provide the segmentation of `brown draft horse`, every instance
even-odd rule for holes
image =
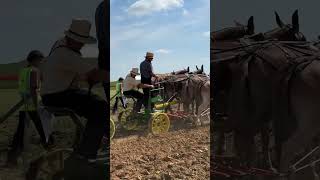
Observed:
[[[217,49],[221,51],[221,45],[218,40],[211,47],[212,54],[211,65],[212,69],[214,85],[212,89],[213,98],[217,98],[213,104],[218,104],[214,107],[214,111],[219,111],[219,107],[223,109],[230,109],[224,112],[234,112],[230,114],[232,120],[228,122],[236,123],[231,126],[235,132],[235,142],[239,155],[244,159],[242,160],[251,162],[253,138],[257,128],[263,122],[270,120],[273,118],[267,115],[271,112],[272,83],[271,85],[272,79],[261,72],[267,71],[270,74],[270,68],[269,70],[263,62],[261,65],[261,60],[250,61],[250,65],[248,68],[247,81],[249,81],[250,98],[237,94],[237,92],[230,92],[236,86],[243,86],[241,76],[235,72],[240,73],[241,69],[234,61],[214,62],[219,56],[216,55]],[[276,29],[263,34],[264,39],[274,39],[290,41],[305,41],[304,36],[299,31],[298,15],[296,10],[292,17],[292,25],[284,25],[276,12],[276,18],[279,28]],[[221,106],[217,103],[219,98],[218,93],[226,94],[226,98],[234,101]],[[249,109],[240,109],[242,108],[235,109],[237,106],[248,107],[255,105],[253,111],[249,111]],[[246,117],[253,120],[247,120],[240,117]],[[236,51],[231,53],[236,54]],[[239,113],[234,113],[236,111]]]

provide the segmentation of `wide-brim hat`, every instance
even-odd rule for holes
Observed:
[[[129,72],[135,75],[140,75],[139,70],[138,68],[131,68],[133,69]]]
[[[151,52],[147,52],[145,57],[154,57],[154,54]]]
[[[69,29],[67,30],[65,30],[64,34],[68,37],[76,41],[86,44],[95,44],[97,40],[94,37],[90,36],[91,24],[88,20],[82,19],[73,19]]]

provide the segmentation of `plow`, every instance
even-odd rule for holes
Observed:
[[[283,177],[286,175],[269,170],[267,170],[253,167],[249,167],[241,166],[241,164],[237,158],[236,157],[224,156],[214,156],[212,157],[213,159],[211,165],[211,174],[214,178],[225,179],[238,179],[246,177],[267,177],[272,178],[279,177]]]
[[[237,157],[233,156],[226,156],[216,155],[212,157],[211,164],[211,175],[216,178],[223,179],[238,179],[246,177],[254,177],[275,178],[284,178],[288,179],[301,171],[305,170],[310,167],[314,179],[318,180],[319,176],[315,167],[320,162],[320,158],[318,159],[313,159],[309,161],[306,161],[306,164],[301,164],[314,153],[319,150],[319,146],[317,146],[306,154],[297,160],[289,167],[289,171],[285,172],[279,172],[276,170],[264,169],[255,167],[251,167],[243,166]]]
[[[171,108],[174,106],[182,103],[180,99],[176,97],[179,92],[175,92],[168,97],[167,93],[168,91],[167,86],[163,85],[169,81],[165,80],[160,82],[155,82],[156,88],[150,90],[151,92],[148,99],[148,107],[141,112],[133,112],[133,107],[135,106],[136,102],[135,98],[131,97],[126,97],[128,104],[127,108],[119,112],[116,119],[111,117],[110,120],[110,136],[112,139],[115,135],[117,130],[132,131],[146,131],[154,135],[162,134],[168,132],[174,123],[171,122],[173,121],[194,122],[196,118],[206,118],[210,121],[210,109],[209,107],[201,112],[198,116],[193,113],[184,110],[180,110],[180,108]],[[117,94],[115,94],[111,99],[115,98]],[[153,108],[151,108],[151,104],[155,104]]]
[[[155,108],[155,110],[151,110],[151,103],[161,103],[163,100],[161,96],[161,95],[151,98],[151,94],[150,96],[149,94],[148,105],[149,108],[145,108],[143,112],[133,112],[133,108],[132,107],[136,104],[135,100],[131,97],[129,98],[132,98],[133,104],[130,104],[128,108],[122,111],[118,114],[118,121],[115,122],[111,117],[110,120],[110,138],[114,138],[113,137],[115,133],[118,128],[121,128],[127,131],[148,129],[152,134],[160,134],[168,131],[170,126],[170,123],[169,118],[166,113],[165,114],[163,108],[164,106],[161,108]],[[158,88],[156,89],[152,89],[151,92],[162,92],[164,88]]]

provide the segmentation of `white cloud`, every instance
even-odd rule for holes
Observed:
[[[210,31],[205,31],[207,32],[204,32],[201,34],[205,37],[210,37]]]
[[[188,16],[189,15],[189,11],[185,9],[183,9],[182,14],[184,16]]]
[[[147,25],[151,22],[145,21],[141,21],[137,22],[129,25],[132,27],[145,27],[143,26],[147,27]]]
[[[141,16],[150,14],[153,12],[157,12],[170,10],[175,8],[179,8],[183,7],[184,4],[184,0],[138,0],[130,6],[127,10],[128,14],[130,15]]]
[[[113,15],[112,20],[121,21],[125,20],[125,17],[121,16],[117,15],[119,16],[114,16]]]
[[[113,39],[116,41],[125,41],[137,39],[141,38],[145,32],[144,29],[136,28],[132,28],[134,29],[126,29],[120,30],[119,34]]]
[[[159,16],[144,17],[143,20],[135,17],[128,14],[128,7],[119,10],[120,14],[126,18],[122,23],[114,23],[111,27],[111,65],[114,71],[111,70],[112,78],[116,79],[120,76],[125,76],[128,71],[133,67],[137,67],[144,56],[146,51],[153,51],[157,58],[161,58],[161,61],[155,61],[154,66],[157,73],[166,73],[185,68],[189,65],[192,70],[195,70],[195,64],[199,67],[204,63],[205,72],[209,72],[209,67],[210,58],[209,51],[205,51],[205,47],[209,49],[209,41],[206,41],[205,35],[210,28],[209,23],[210,12],[209,7],[210,0],[195,0],[191,1],[183,1],[186,3],[181,7],[175,9],[178,14],[179,18],[171,18],[171,12],[163,9],[159,10],[149,9],[145,10],[152,14],[156,12],[161,12],[161,18],[166,18],[169,21],[163,22],[158,20]],[[196,48],[199,46],[204,47],[194,52],[188,52],[189,48],[185,48],[180,45],[192,42],[193,38],[197,42],[204,42],[201,44],[193,46]],[[132,5],[142,0],[125,0],[128,4]],[[196,6],[192,6],[192,8],[186,8],[185,5],[190,2],[196,2]],[[176,63],[169,67],[166,65],[174,60]],[[154,0],[147,0],[152,4]],[[164,17],[166,12],[168,12],[168,16]],[[134,14],[131,8],[130,14]],[[170,43],[170,47],[167,47],[168,43]],[[177,59],[175,56],[182,57]],[[123,63],[123,67],[119,65]],[[205,42],[208,42],[206,47]]]
[[[167,49],[159,49],[154,52],[162,54],[167,54],[171,53],[171,51]]]

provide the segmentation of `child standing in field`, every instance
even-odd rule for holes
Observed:
[[[116,110],[117,112],[118,106],[118,101],[120,100],[122,104],[122,107],[125,108],[126,108],[126,105],[124,100],[123,91],[123,80],[125,80],[121,77],[120,77],[117,82],[116,85],[116,97],[115,102],[112,113],[115,114]]]
[[[40,136],[42,145],[47,148],[46,138],[39,115],[37,111],[38,110],[39,102],[41,101],[40,94],[41,78],[41,74],[38,68],[43,60],[44,56],[40,51],[35,50],[30,52],[27,58],[27,62],[28,62],[27,66],[22,69],[19,76],[19,93],[24,102],[22,109],[19,113],[19,123],[15,134],[12,143],[11,148],[8,155],[7,165],[16,165],[18,156],[22,153],[24,146],[24,137],[26,122],[28,121],[28,117],[33,121],[38,132]]]

